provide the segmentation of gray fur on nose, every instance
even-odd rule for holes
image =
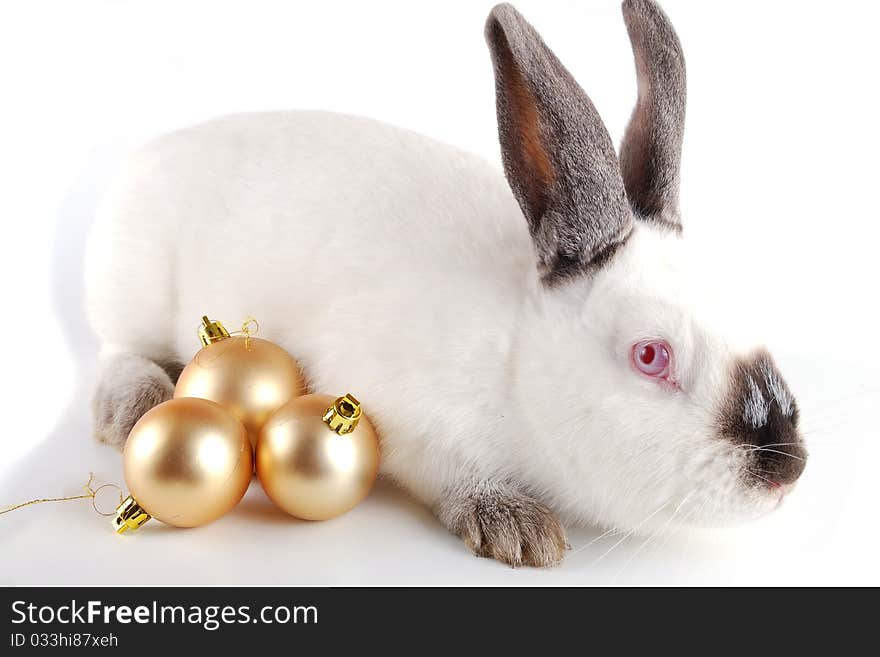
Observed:
[[[748,427],[759,429],[769,424],[772,410],[782,417],[791,420],[795,414],[796,406],[794,398],[769,356],[765,354],[760,354],[748,361],[740,364],[737,375],[739,382],[734,387],[734,395],[740,398],[742,421]]]
[[[767,351],[760,351],[738,360],[731,369],[730,386],[726,401],[721,405],[718,426],[719,438],[740,445],[750,446],[745,474],[746,480],[757,486],[794,482],[803,471],[807,456],[802,437],[798,430],[798,409],[795,399]]]

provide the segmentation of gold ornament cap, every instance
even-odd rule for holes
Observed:
[[[207,346],[213,343],[229,337],[231,335],[221,322],[217,320],[211,320],[206,316],[202,316],[202,326],[199,327],[198,336],[203,346]]]
[[[113,524],[117,533],[122,534],[129,530],[135,530],[151,519],[151,517],[135,500],[130,494],[129,496],[122,501],[116,509],[116,515],[113,520]]]
[[[357,426],[362,414],[360,403],[352,394],[349,393],[336,399],[333,404],[324,414],[323,420],[329,428],[339,435],[345,435],[354,431]]]

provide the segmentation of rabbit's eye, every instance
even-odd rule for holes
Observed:
[[[649,377],[669,380],[671,373],[671,348],[667,342],[660,340],[645,340],[634,344],[632,351],[632,358],[633,364],[638,371]]]

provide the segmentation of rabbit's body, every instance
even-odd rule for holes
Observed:
[[[465,469],[476,477],[516,472],[515,447],[505,440],[516,425],[516,406],[509,393],[520,311],[538,282],[532,246],[520,211],[501,172],[476,157],[418,135],[366,119],[317,112],[237,115],[164,136],[139,152],[113,188],[97,222],[87,256],[90,319],[104,347],[104,359],[131,352],[159,362],[188,362],[198,348],[196,329],[203,314],[229,319],[252,315],[260,320],[261,336],[279,342],[298,359],[313,390],[330,393],[351,391],[360,397],[382,435],[383,470],[429,501]]]
[[[721,328],[709,325],[689,298],[689,286],[701,276],[687,270],[678,201],[686,73],[680,45],[669,21],[652,0],[625,0],[624,13],[637,64],[639,98],[618,156],[593,104],[528,23],[508,4],[490,13],[485,32],[494,64],[500,142],[506,179],[481,159],[406,131],[364,119],[310,112],[233,116],[163,137],[137,154],[102,208],[87,254],[89,312],[102,346],[103,368],[95,398],[96,432],[101,439],[121,446],[139,415],[170,396],[181,365],[192,357],[199,317],[259,318],[263,336],[278,342],[298,358],[312,390],[329,393],[355,392],[380,432],[383,471],[415,494],[476,552],[514,564],[548,565],[561,560],[567,542],[556,515],[638,531],[689,522],[753,517],[774,509],[803,470],[806,457],[794,399],[766,350],[739,350]]]

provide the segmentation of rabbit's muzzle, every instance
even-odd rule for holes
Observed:
[[[799,412],[793,395],[767,352],[761,350],[750,356],[739,360],[732,369],[729,393],[720,413],[719,428],[722,439],[729,440],[747,453],[742,474],[747,484],[777,488],[790,485],[800,477],[806,464],[807,454],[798,426]]]

